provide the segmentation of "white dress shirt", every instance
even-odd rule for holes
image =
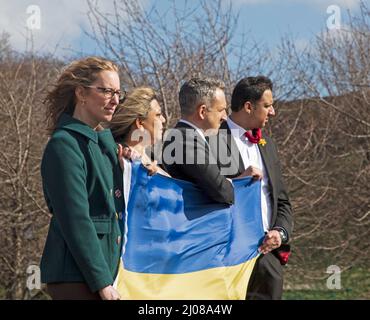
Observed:
[[[262,217],[263,227],[266,232],[270,230],[271,218],[272,211],[271,206],[271,199],[269,190],[268,185],[268,176],[257,144],[251,143],[244,135],[246,130],[241,127],[234,122],[228,117],[227,123],[231,131],[231,134],[237,146],[242,158],[245,169],[251,166],[259,168],[263,173],[263,178],[261,184],[261,201]]]

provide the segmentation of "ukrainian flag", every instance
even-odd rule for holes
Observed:
[[[178,299],[182,300],[205,299],[245,299],[248,281],[258,255],[257,247],[264,236],[261,216],[260,183],[249,178],[234,179],[235,195],[235,205],[231,206],[214,203],[198,188],[194,184],[160,175],[148,176],[147,171],[142,165],[133,164],[130,194],[125,216],[126,232],[121,263],[115,284],[123,299]]]

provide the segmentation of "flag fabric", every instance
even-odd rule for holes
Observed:
[[[143,165],[136,163],[132,165],[130,190],[124,218],[126,232],[121,262],[115,285],[123,299],[138,299],[142,300],[153,299],[163,300],[177,299],[181,300],[208,299],[212,300],[245,299],[249,277],[259,254],[257,249],[264,236],[261,214],[261,187],[259,181],[254,181],[249,177],[233,180],[235,192],[235,205],[229,206],[212,202],[197,186],[189,182],[166,177],[159,174],[150,177]]]

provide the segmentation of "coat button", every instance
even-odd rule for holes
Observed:
[[[117,245],[119,245],[121,241],[121,236],[118,236],[117,239],[116,243],[117,241]]]
[[[122,194],[121,193],[120,189],[116,189],[115,194],[116,198],[120,198]]]
[[[115,213],[116,219],[117,221],[119,218],[119,216],[117,212]]]

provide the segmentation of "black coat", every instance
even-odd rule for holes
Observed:
[[[221,175],[216,159],[209,149],[209,145],[197,131],[186,123],[178,122],[174,129],[168,130],[163,146],[162,159],[162,167],[174,178],[189,181],[195,184],[201,189],[214,201],[221,203],[230,204],[234,204],[234,190],[231,182]]]
[[[289,240],[292,230],[293,221],[292,218],[292,210],[287,191],[284,185],[276,145],[270,137],[264,135],[263,137],[266,141],[265,146],[258,145],[265,168],[268,175],[269,187],[270,189],[272,209],[271,228],[278,227],[282,227],[287,231]],[[217,153],[217,160],[222,174],[229,178],[233,178],[239,175],[245,171],[244,164],[234,139],[229,128],[226,121],[221,126],[218,136],[210,139],[210,146],[216,156]]]

